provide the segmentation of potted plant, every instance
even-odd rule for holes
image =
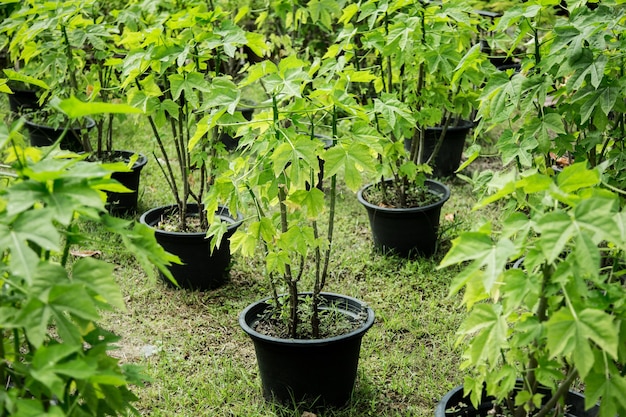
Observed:
[[[441,263],[442,268],[462,263],[462,269],[451,285],[450,294],[464,290],[463,302],[469,314],[459,329],[459,343],[464,345],[464,392],[460,399],[477,408],[484,394],[490,396],[497,409],[503,407],[514,416],[538,416],[549,415],[568,406],[562,402],[577,385],[585,388],[584,407],[578,402],[579,416],[615,416],[625,413],[622,390],[626,383],[622,370],[624,366],[624,298],[623,271],[625,240],[622,226],[624,214],[618,196],[602,186],[601,171],[597,168],[588,169],[584,162],[565,167],[558,176],[544,174],[533,168],[519,175],[511,174],[478,208],[505,199],[513,209],[498,228],[488,224],[462,234],[457,238]],[[522,257],[523,261],[515,268],[510,268],[510,262]],[[451,403],[439,407],[449,409],[465,406]]]
[[[16,121],[10,128],[3,124],[0,128],[1,177],[3,185],[0,194],[3,203],[0,209],[2,288],[0,299],[2,322],[0,326],[0,381],[3,387],[0,415],[119,415],[137,412],[132,403],[137,399],[132,390],[134,385],[142,384],[145,378],[134,364],[123,364],[108,354],[119,338],[100,324],[102,309],[125,309],[124,299],[116,283],[113,263],[93,258],[74,259],[71,254],[76,245],[91,240],[89,233],[81,229],[80,224],[88,221],[118,236],[125,250],[135,255],[143,266],[154,264],[167,273],[164,265],[174,259],[158,246],[150,229],[137,223],[111,217],[106,212],[103,190],[117,185],[105,167],[88,163],[78,155],[21,146],[20,121]]]
[[[354,49],[354,44],[363,45],[353,55],[360,66],[376,68],[369,92],[363,99],[368,105],[372,122],[376,127],[380,138],[372,148],[380,155],[379,181],[368,185],[359,193],[359,200],[367,208],[374,235],[375,246],[381,250],[394,252],[402,256],[431,255],[436,251],[440,209],[450,195],[447,186],[427,177],[433,174],[450,175],[458,168],[466,134],[472,124],[467,121],[478,93],[476,89],[485,79],[486,57],[480,50],[480,45],[471,46],[478,33],[472,12],[463,2],[426,3],[378,2],[364,2],[351,18],[360,27],[360,34],[356,42],[345,35],[337,47],[344,52]],[[442,147],[453,142],[461,146],[455,151],[442,152]],[[387,229],[387,225],[377,225],[379,219],[391,222],[389,232],[381,235],[378,231]],[[444,161],[453,153],[460,158],[454,162]],[[351,33],[355,31],[350,22],[344,31]],[[403,225],[405,214],[409,216],[411,225]],[[401,238],[396,243],[394,236]]]
[[[227,278],[231,259],[228,239],[241,223],[240,215],[224,206],[212,208],[210,215],[221,219],[221,232],[213,238],[207,236],[209,224],[204,199],[215,178],[226,167],[229,156],[221,140],[220,121],[233,121],[241,95],[239,88],[230,78],[219,73],[219,61],[235,54],[237,47],[247,42],[246,32],[231,21],[227,12],[220,9],[208,10],[206,5],[191,4],[180,10],[169,12],[166,18],[136,32],[126,31],[120,41],[130,49],[123,62],[122,86],[128,89],[130,103],[143,109],[147,115],[160,154],[156,161],[169,187],[174,204],[156,207],[142,214],[141,221],[156,230],[158,241],[169,251],[178,255],[182,259],[183,265],[172,265],[171,270],[178,285],[184,288],[205,290],[215,288],[223,284]],[[152,31],[160,31],[160,38],[145,36]],[[241,122],[245,120],[239,112]]]
[[[85,54],[84,45],[86,28],[90,21],[83,18],[94,2],[89,0],[76,0],[65,4],[24,2],[12,11],[10,18],[4,21],[1,30],[9,37],[8,51],[15,70],[21,75],[14,81],[23,81],[27,77],[38,79],[50,88],[43,90],[39,97],[40,106],[24,114],[25,124],[31,137],[31,143],[36,146],[47,146],[59,141],[62,147],[74,151],[80,151],[87,140],[85,133],[96,125],[93,119],[75,120],[71,123],[50,106],[44,105],[50,97],[67,97],[78,94],[83,85],[80,78],[85,64]]]
[[[116,172],[113,177],[129,189],[123,193],[109,193],[109,210],[115,214],[136,211],[140,173],[148,160],[145,156],[133,151],[115,149],[113,145],[113,120],[117,113],[87,115],[69,120],[56,104],[57,98],[79,97],[74,105],[78,106],[85,102],[104,103],[115,103],[120,90],[116,77],[120,60],[115,58],[118,52],[113,41],[113,36],[117,29],[114,23],[96,15],[100,9],[95,2],[79,0],[60,5],[26,2],[12,12],[11,18],[1,27],[10,37],[9,49],[17,70],[4,70],[12,81],[39,87],[42,93],[36,95],[38,106],[22,113],[32,146],[50,146],[58,141],[61,148],[77,152],[87,152],[94,161],[107,162],[124,161],[131,168],[125,172]],[[88,131],[95,128],[97,137],[94,144],[90,138]]]
[[[252,66],[242,85],[260,81],[270,96],[265,109],[258,109],[244,130],[240,143],[241,154],[215,182],[207,197],[207,204],[228,200],[232,209],[251,210],[246,222],[231,238],[232,249],[246,256],[258,256],[257,248],[261,248],[271,296],[250,304],[239,316],[240,327],[253,339],[265,398],[288,406],[303,402],[320,406],[342,406],[349,400],[355,383],[361,340],[374,321],[373,311],[362,302],[351,297],[325,292],[332,269],[334,219],[337,189],[337,172],[343,171],[349,188],[356,189],[361,185],[360,163],[367,167],[371,158],[367,145],[361,142],[350,117],[344,122],[338,119],[339,108],[357,118],[367,118],[348,91],[348,74],[356,74],[353,69],[338,70],[337,61],[330,57],[314,67],[292,55],[276,65],[269,61]],[[324,161],[324,185],[318,187],[320,159]],[[318,137],[318,133],[332,138],[333,146],[328,146]]]
[[[508,37],[509,51],[526,47],[520,71],[511,75],[505,74],[494,75],[486,85],[480,98],[481,105],[477,115],[479,122],[476,128],[479,133],[487,132],[495,127],[503,130],[497,145],[502,154],[504,163],[514,163],[520,168],[530,167],[537,156],[541,156],[547,169],[554,167],[556,160],[563,158],[569,162],[586,160],[592,166],[608,164],[607,179],[613,187],[624,188],[623,166],[624,96],[623,91],[614,87],[623,82],[623,63],[620,52],[624,46],[623,6],[610,1],[591,7],[584,3],[570,1],[565,14],[557,15],[551,5],[530,1],[509,9],[495,21],[494,29],[503,37]]]

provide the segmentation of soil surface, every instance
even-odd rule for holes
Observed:
[[[442,196],[435,192],[424,186],[414,184],[410,184],[403,189],[397,184],[391,184],[384,188],[380,182],[364,190],[363,195],[364,199],[374,205],[387,208],[410,208],[427,206],[440,200]],[[405,203],[403,204],[401,197],[404,190],[404,195]]]

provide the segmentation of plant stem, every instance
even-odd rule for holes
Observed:
[[[324,254],[323,265],[320,273],[319,268],[319,247],[316,251],[316,269],[318,270],[316,274],[316,281],[314,287],[311,323],[314,338],[319,338],[319,296],[325,285],[327,276],[330,257],[332,246],[334,226],[334,219],[336,211],[336,175],[331,176],[329,212],[327,235],[328,245]],[[336,145],[337,131],[337,111],[335,106],[333,106],[332,119],[332,130],[333,146]],[[318,240],[317,231],[317,225],[315,221],[314,226],[316,237]]]
[[[250,186],[246,183],[246,187],[254,203],[258,218],[260,219],[266,217],[258,198]],[[275,306],[280,306],[281,302],[278,294],[274,279],[273,273],[269,272],[268,276],[272,292],[272,296],[275,302]],[[262,239],[262,243],[264,251],[266,257],[269,251],[268,246],[266,241]],[[267,264],[265,268],[267,272]]]
[[[435,158],[439,151],[441,147],[443,142],[449,126],[451,122],[452,116],[450,113],[446,113],[444,110],[444,122],[441,133],[438,138],[434,148],[431,154],[426,162],[429,166]]]
[[[289,290],[289,299],[290,307],[288,331],[291,338],[296,338],[298,325],[298,295],[297,280],[293,278],[292,268],[290,264],[286,264],[285,267],[284,278]],[[288,230],[287,207],[285,202],[286,200],[286,196],[285,185],[283,184],[279,186],[278,194],[280,210],[281,232],[285,234]]]
[[[298,279],[294,279],[290,263],[285,265],[284,280],[288,287],[290,308],[288,328],[289,337],[296,338],[298,326],[298,287],[297,285]],[[278,193],[281,228],[281,232],[285,234],[288,230],[287,206],[286,204],[287,192],[286,176],[282,172],[281,177],[286,180],[278,186]],[[276,139],[280,141],[280,134],[278,129],[279,117],[279,111],[276,96],[272,95],[273,124],[275,131]],[[302,268],[304,259],[302,257],[301,262],[300,275],[304,269]]]
[[[66,56],[68,60],[68,66],[70,81],[70,86],[72,90],[72,94],[76,94],[78,90],[78,84],[76,78],[75,69],[73,63],[73,56],[70,43],[69,42],[69,38],[67,32],[66,25],[61,26],[63,38],[65,44],[65,48]]]
[[[560,399],[566,396],[573,381],[578,375],[576,368],[572,368],[564,381],[562,381],[555,393],[552,396],[535,416],[536,417],[545,417],[548,413],[552,411],[557,404]]]
[[[416,133],[413,138],[411,143],[410,156],[412,162],[417,163],[421,163],[423,158],[424,149],[425,133],[424,127],[418,124],[416,128]],[[426,77],[425,72],[425,62],[422,60],[419,65],[417,85],[415,93],[416,97],[421,97],[421,92],[423,91]],[[426,45],[426,35],[425,14],[422,8],[419,13],[420,16],[421,30],[421,41],[422,45]],[[420,113],[422,105],[421,101],[417,101],[415,113]]]
[[[66,233],[66,237],[61,259],[61,266],[66,267],[67,265],[67,260],[68,262],[70,248],[73,242],[72,236],[71,234],[72,222],[69,222],[71,223],[67,226]]]
[[[5,351],[4,348],[4,330],[0,330],[0,382],[5,389],[6,389],[5,370],[6,366],[6,362],[4,358],[6,357]]]
[[[152,115],[148,115],[148,120],[160,150],[162,156],[163,156],[167,170],[167,174],[156,157],[155,158],[160,166],[165,178],[176,201],[177,206],[180,206],[180,198],[176,180],[170,160],[169,155],[166,150],[162,139]],[[137,80],[136,84],[139,90],[141,90],[141,86]]]
[[[188,163],[188,154],[186,149],[185,134],[185,127],[183,122],[187,120],[188,112],[188,107],[186,106],[185,94],[184,90],[180,96],[178,123],[177,128],[174,120],[172,120],[173,129],[175,133],[174,136],[179,159],[179,165],[182,182],[183,194],[180,200],[179,211],[180,231],[186,231],[187,227],[186,216],[187,218],[187,205],[189,193],[189,177],[190,173]]]
[[[545,295],[545,289],[546,285],[549,281],[553,271],[548,263],[542,266],[543,277],[541,285],[539,304],[536,313],[539,322],[542,323],[547,320],[548,299]],[[534,394],[537,390],[536,370],[538,366],[538,361],[536,355],[531,353],[525,377],[525,382],[529,391]],[[515,410],[514,417],[522,417],[526,415],[525,404],[522,404]],[[533,408],[534,406],[531,399],[526,404]],[[535,348],[537,348],[537,343],[535,343]]]

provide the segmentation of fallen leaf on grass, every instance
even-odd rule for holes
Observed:
[[[449,213],[445,214],[444,218],[446,221],[453,222],[455,220],[455,216],[454,213]]]
[[[72,250],[70,252],[72,256],[85,258],[86,257],[94,257],[96,258],[103,254],[100,251],[96,250]]]

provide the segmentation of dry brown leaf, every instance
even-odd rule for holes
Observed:
[[[92,257],[97,258],[103,254],[100,251],[96,250],[72,250],[70,252],[72,256],[85,258],[86,257]]]

